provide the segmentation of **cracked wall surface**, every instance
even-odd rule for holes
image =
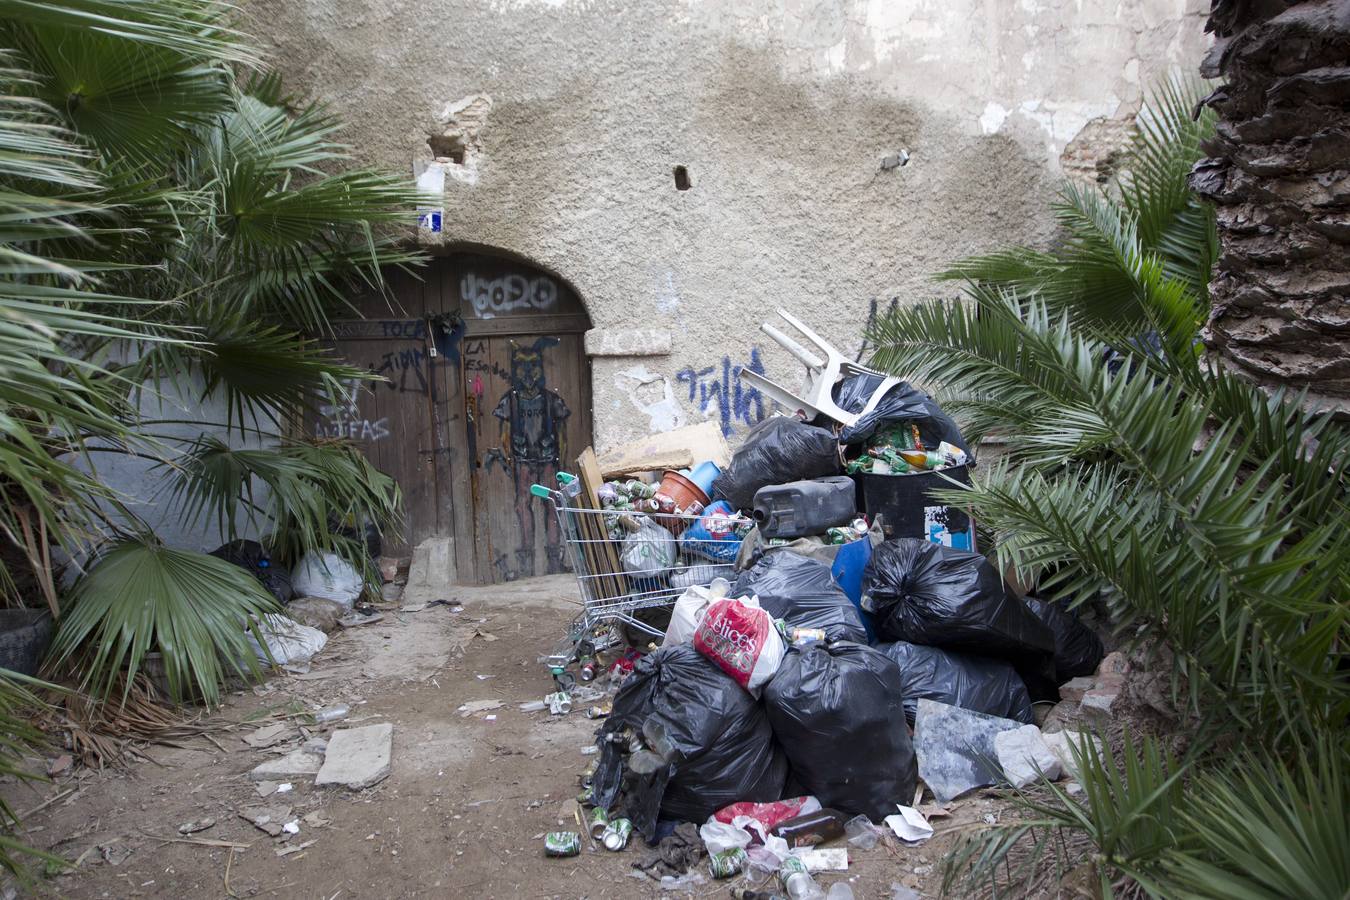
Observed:
[[[930,276],[959,256],[1017,242],[1044,244],[1052,234],[1047,202],[1063,172],[1091,179],[1109,160],[1116,121],[1137,109],[1142,89],[1168,71],[1192,72],[1204,51],[1203,0],[665,0],[244,0],[251,27],[293,90],[331,104],[351,126],[344,134],[358,158],[409,173],[443,168],[444,230],[419,236],[437,252],[470,242],[521,254],[569,281],[584,299],[598,334],[587,345],[608,348],[592,360],[598,449],[647,430],[712,418],[734,437],[770,408],[738,376],[747,366],[795,388],[801,368],[756,329],[779,306],[788,307],[853,356],[870,308],[954,293]],[[882,171],[881,160],[905,149],[909,164]],[[692,187],[676,190],[674,167],[686,166]],[[659,333],[659,339],[623,343],[622,334]]]

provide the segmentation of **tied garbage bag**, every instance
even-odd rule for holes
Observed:
[[[658,818],[702,823],[717,810],[737,801],[770,802],[781,798],[788,765],[776,743],[762,705],[689,644],[664,647],[640,659],[613,701],[612,712],[597,734],[602,748],[592,786],[594,803],[612,810],[622,794],[624,807],[638,832],[650,842],[654,839]],[[628,771],[625,734],[661,734],[670,749],[668,763],[649,775]]]
[[[316,597],[336,601],[351,610],[364,588],[364,578],[357,569],[337,554],[329,552],[308,552],[300,560],[291,578],[295,595],[301,597]]]
[[[1104,646],[1098,636],[1079,619],[1077,615],[1054,602],[1028,596],[1022,599],[1031,612],[1052,631],[1054,638],[1054,665],[1056,685],[1064,683],[1076,677],[1093,675],[1105,654]]]
[[[1003,658],[1018,664],[1032,665],[1049,658],[1054,649],[1054,635],[1005,584],[1001,574],[983,555],[937,545],[921,539],[896,538],[876,546],[864,570],[862,608],[875,615],[876,630],[881,638],[965,651]]]
[[[876,649],[898,664],[902,677],[902,693],[905,717],[912,727],[915,721],[918,699],[925,698],[958,707],[1025,723],[1033,723],[1033,707],[1026,687],[1012,666],[1002,661],[903,642],[879,645]]]
[[[775,416],[764,420],[751,429],[743,443],[736,451],[727,469],[720,474],[713,484],[715,498],[725,499],[736,509],[751,509],[755,493],[764,486],[838,474],[841,466],[838,444],[831,430],[808,425],[792,417]]]
[[[777,674],[765,690],[764,702],[773,731],[789,759],[793,781],[818,799],[822,806],[880,821],[900,804],[912,803],[918,767],[903,714],[901,673],[895,663],[874,649],[856,643],[840,642],[789,648]]]
[[[290,574],[288,570],[271,559],[270,554],[259,542],[250,540],[233,540],[211,551],[211,555],[232,563],[251,572],[280,603],[287,603],[292,599],[293,591]]]
[[[827,639],[868,643],[867,634],[858,611],[841,588],[834,580],[830,565],[786,550],[779,550],[765,555],[737,579],[732,592],[734,596],[757,596],[761,607],[775,618],[782,619],[790,627],[824,629]]]
[[[759,689],[773,677],[783,657],[784,644],[771,616],[752,598],[738,599],[718,599],[710,605],[696,627],[693,638],[693,647],[714,662],[729,676],[744,688],[758,696]]]
[[[912,421],[917,425],[925,447],[935,450],[943,440],[958,447],[969,455],[970,451],[957,425],[931,397],[904,382],[891,387],[871,411],[862,416],[851,426],[845,427],[839,436],[842,444],[859,444],[870,438],[881,425],[891,422]],[[862,411],[886,376],[871,374],[861,374],[841,380],[834,390],[834,400],[839,407],[849,412],[858,413]]]

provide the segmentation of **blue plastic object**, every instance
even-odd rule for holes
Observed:
[[[709,460],[698,463],[686,476],[694,483],[708,496],[712,497],[712,487],[714,480],[722,473],[720,468],[714,461]]]
[[[837,552],[831,571],[833,578],[857,609],[870,643],[875,644],[877,639],[871,614],[861,608],[862,581],[864,569],[871,555],[872,547],[870,538],[864,537],[858,540],[842,545]]]

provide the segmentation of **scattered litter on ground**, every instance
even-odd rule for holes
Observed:
[[[456,711],[459,712],[461,717],[467,717],[476,713],[489,711],[501,708],[505,704],[500,700],[479,700],[465,703],[459,706]]]
[[[895,834],[901,840],[908,843],[920,843],[933,836],[934,830],[918,809],[905,806],[899,806],[899,812],[885,817],[884,822]]]
[[[216,823],[215,819],[209,817],[182,824],[178,828],[178,833],[182,835],[187,835],[197,833],[214,827]]]

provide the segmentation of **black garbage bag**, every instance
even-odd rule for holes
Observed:
[[[1054,635],[1006,585],[999,570],[980,554],[954,549],[915,538],[894,538],[875,547],[863,574],[862,607],[875,615],[875,632],[885,640],[910,642],[1006,659],[1016,665],[1034,664],[1051,656],[1054,650]]]
[[[917,425],[925,446],[934,449],[944,440],[969,453],[969,449],[957,425],[930,396],[918,390],[906,382],[901,382],[890,389],[872,410],[842,431],[839,440],[845,444],[857,444],[867,440],[885,423],[909,420]],[[835,403],[847,412],[857,413],[862,411],[885,376],[870,374],[863,374],[842,379],[835,387],[833,392]]]
[[[278,601],[283,604],[289,602],[293,596],[290,573],[288,569],[272,560],[267,550],[258,541],[246,540],[235,540],[222,545],[211,552],[211,555],[239,566],[251,572]]]
[[[754,426],[734,454],[728,466],[713,482],[714,499],[725,499],[738,509],[751,510],[755,494],[761,487],[838,474],[842,468],[836,438],[831,430],[806,424],[792,417],[773,416]]]
[[[764,702],[773,731],[789,761],[793,781],[827,807],[879,821],[895,812],[897,804],[912,805],[918,767],[903,713],[903,683],[899,668],[888,657],[864,645],[850,642],[811,643],[790,649],[773,679],[765,687]]]
[[[663,648],[641,659],[614,699],[611,714],[596,735],[602,748],[592,786],[595,803],[613,809],[622,793],[623,806],[638,832],[651,842],[659,818],[703,823],[714,811],[736,801],[771,801],[780,799],[786,779],[788,762],[775,742],[764,708],[714,663],[687,643]],[[627,733],[641,735],[656,725],[674,747],[671,762],[654,773],[639,775],[627,770],[627,743],[619,737]]]
[[[1031,612],[1052,631],[1054,638],[1054,676],[1058,686],[1076,677],[1094,674],[1105,654],[1104,646],[1098,636],[1073,613],[1057,603],[1028,596],[1022,599]]]
[[[834,579],[830,565],[783,549],[764,554],[752,567],[741,573],[734,586],[731,596],[757,595],[763,608],[775,618],[783,619],[788,626],[823,629],[830,641],[843,640],[866,644],[868,640],[859,612]]]
[[[1020,677],[1011,665],[1000,660],[904,642],[877,645],[876,649],[895,662],[901,671],[904,714],[910,725],[914,724],[919,699],[924,698],[974,711],[1029,724],[1034,723],[1032,702]]]

